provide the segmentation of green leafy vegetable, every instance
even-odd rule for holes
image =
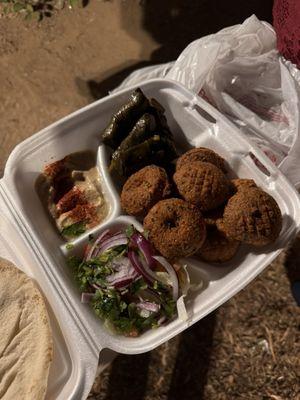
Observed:
[[[148,230],[144,230],[143,233],[143,235],[148,241],[149,237],[149,231]]]
[[[81,263],[81,261],[79,257],[75,256],[70,256],[69,258],[68,256],[67,262],[68,266],[76,272],[77,272],[78,268]]]
[[[82,292],[93,292],[94,295],[90,303],[96,314],[103,320],[105,325],[116,332],[122,334],[129,336],[136,336],[147,329],[153,329],[159,326],[158,320],[162,317],[169,319],[173,318],[176,313],[176,304],[172,297],[172,293],[170,286],[159,281],[155,281],[153,284],[146,282],[142,276],[123,287],[119,288],[111,286],[111,280],[106,279],[111,275],[116,274],[124,268],[128,250],[128,245],[121,245],[112,248],[87,261],[74,256],[69,257],[68,263],[75,273],[79,287]],[[145,308],[143,302],[149,302],[158,305],[157,311],[149,311]],[[137,230],[130,224],[124,231],[129,239]]]
[[[135,230],[134,226],[132,225],[128,225],[126,228],[125,232],[126,236],[130,239],[133,234],[134,234]]]
[[[164,310],[165,314],[167,318],[173,318],[171,317],[175,314],[176,308],[176,302],[172,299],[166,299],[162,304],[162,306]]]
[[[135,294],[141,290],[143,290],[147,288],[148,286],[144,279],[141,276],[141,278],[132,283],[130,287],[130,290],[132,294]]]
[[[62,229],[61,234],[66,237],[70,238],[75,237],[77,237],[86,231],[86,226],[85,222],[81,221],[80,221],[66,227]]]

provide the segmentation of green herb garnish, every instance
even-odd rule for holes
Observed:
[[[66,227],[62,229],[61,234],[66,237],[72,238],[73,237],[77,237],[86,231],[86,226],[85,222],[81,221],[80,221]]]
[[[133,234],[135,233],[135,229],[133,225],[128,225],[126,228],[125,232],[126,236],[130,239]]]
[[[172,295],[169,286],[157,280],[153,283],[149,283],[142,276],[123,287],[116,287],[108,277],[118,273],[126,268],[126,263],[129,263],[128,256],[128,245],[121,245],[112,248],[87,261],[85,260],[80,260],[75,256],[70,256],[68,262],[74,271],[81,291],[86,292],[94,291],[94,295],[90,303],[96,314],[103,320],[105,325],[117,333],[123,334],[131,336],[136,336],[148,329],[153,329],[158,327],[160,318],[163,317],[169,319],[173,318],[176,313],[176,302],[172,299]],[[153,312],[146,310],[144,302],[151,302],[158,305],[157,311]],[[126,234],[129,239],[136,231],[135,227],[131,225],[126,228]],[[138,253],[138,249],[134,249]]]
[[[143,233],[143,235],[148,241],[149,237],[149,231],[148,230],[144,230]]]
[[[169,298],[171,299],[167,299],[162,303],[162,307],[164,311],[167,318],[172,318],[174,315],[176,311],[176,303],[173,299]]]
[[[130,285],[130,292],[133,294],[135,294],[141,290],[143,290],[147,288],[148,286],[144,279],[141,276],[141,278],[137,280]]]
[[[68,266],[73,269],[77,272],[78,268],[81,263],[81,259],[80,261],[79,257],[75,256],[70,256],[69,258],[68,256],[67,262]]]

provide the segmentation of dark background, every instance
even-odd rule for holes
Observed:
[[[149,33],[161,46],[152,53],[150,60],[140,62],[115,72],[104,80],[99,81],[91,80],[88,83],[92,96],[96,99],[100,98],[106,95],[111,88],[117,87],[127,75],[136,69],[149,65],[157,64],[175,60],[186,46],[191,42],[203,36],[214,33],[225,27],[241,23],[247,18],[254,14],[260,19],[272,23],[272,10],[273,0],[172,0],[145,0],[140,2],[143,11],[142,22],[142,28]],[[132,16],[131,9],[125,0],[122,4],[121,23],[122,28],[133,37],[138,40],[139,39],[135,24],[132,23]]]

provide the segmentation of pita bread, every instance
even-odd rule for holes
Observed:
[[[0,400],[37,400],[44,399],[46,391],[49,371],[52,358],[52,338],[46,308],[43,297],[33,281],[25,274],[16,268],[12,263],[0,258]]]

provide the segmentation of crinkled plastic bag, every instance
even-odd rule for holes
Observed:
[[[259,20],[253,15],[242,24],[226,28],[215,34],[198,39],[187,46],[175,62],[144,68],[131,74],[115,91],[141,82],[145,80],[160,77],[177,81],[204,98],[235,123],[246,134],[255,142],[296,186],[300,188],[300,162],[299,113],[300,71],[293,65],[281,58],[276,49],[276,35],[271,25]]]

